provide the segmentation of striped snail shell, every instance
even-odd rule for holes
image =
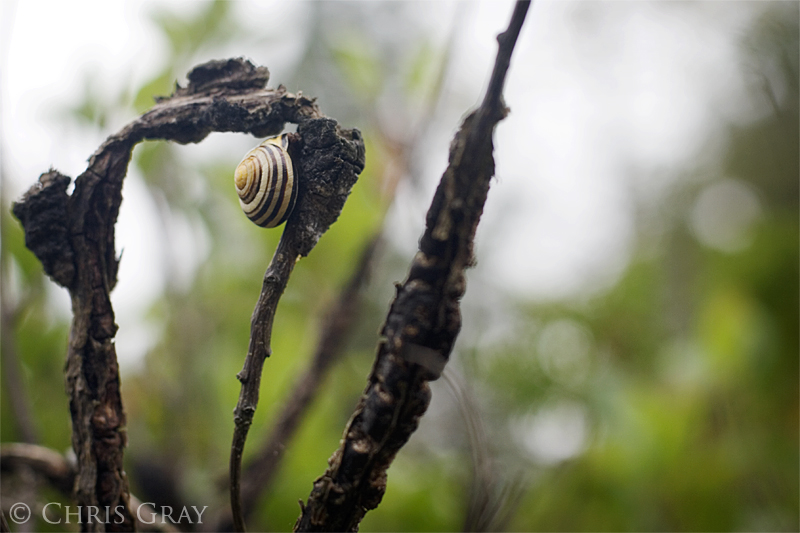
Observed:
[[[269,228],[278,226],[289,217],[296,201],[298,188],[292,161],[287,151],[288,145],[288,133],[265,140],[258,146],[246,154],[235,170],[234,179],[241,207],[250,220],[259,226]]]

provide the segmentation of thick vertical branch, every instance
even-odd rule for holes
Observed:
[[[72,417],[73,445],[80,467],[75,483],[76,496],[83,512],[92,506],[120,510],[121,523],[100,524],[90,519],[87,513],[81,517],[87,530],[133,530],[134,523],[128,508],[128,486],[122,464],[122,451],[126,443],[125,418],[119,386],[119,376],[113,340],[116,330],[109,292],[115,283],[117,267],[113,239],[113,229],[120,202],[121,179],[130,155],[126,154],[116,152],[92,161],[94,165],[77,180],[74,194],[69,197],[65,191],[71,179],[54,171],[43,174],[38,183],[14,207],[14,212],[26,228],[26,243],[42,260],[45,269],[55,280],[69,289],[74,316],[72,321],[65,373]]]
[[[494,171],[492,136],[494,126],[508,113],[502,102],[502,89],[513,49],[529,5],[527,1],[517,2],[508,30],[499,36],[499,51],[486,98],[478,109],[467,117],[451,145],[449,165],[440,182],[427,216],[427,225],[405,283],[398,288],[384,326],[376,360],[365,391],[345,430],[340,448],[331,456],[326,474],[318,478],[295,526],[295,531],[355,531],[366,512],[379,504],[385,491],[387,470],[395,455],[414,431],[430,400],[428,381],[438,378],[450,354],[461,324],[458,302],[465,291],[464,270],[473,263],[473,240]]]

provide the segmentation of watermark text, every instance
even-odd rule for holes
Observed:
[[[41,512],[42,520],[52,525],[67,524],[86,524],[90,523],[121,524],[126,520],[125,506],[80,506],[64,505],[58,502],[50,502],[43,506]],[[131,509],[140,523],[150,525],[158,523],[163,524],[202,524],[202,518],[208,506],[184,506],[176,509],[171,506],[158,506],[150,502],[145,502]],[[10,507],[8,517],[16,524],[26,523],[32,516],[30,507],[22,502],[17,502]]]

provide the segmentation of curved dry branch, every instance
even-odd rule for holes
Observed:
[[[0,448],[0,470],[5,474],[10,474],[21,467],[28,468],[35,472],[61,493],[69,495],[73,488],[75,476],[75,467],[60,453],[47,447],[26,443],[5,443]]]
[[[71,495],[76,477],[75,465],[60,453],[47,447],[25,443],[8,443],[0,447],[0,471],[5,475],[13,475],[15,471],[22,469],[29,469],[61,493],[67,495]],[[171,522],[140,502],[134,495],[130,495],[131,506],[137,508],[136,516],[147,520],[143,523],[138,521],[136,530],[145,531],[154,531],[172,533],[179,531]]]
[[[465,119],[450,148],[450,162],[440,182],[427,215],[427,224],[407,279],[398,289],[385,323],[375,363],[366,388],[344,432],[341,445],[329,460],[329,469],[318,478],[295,526],[295,531],[355,531],[366,512],[379,504],[385,491],[387,471],[396,454],[414,431],[430,400],[429,381],[439,378],[461,326],[459,301],[465,290],[465,269],[473,263],[473,240],[494,171],[492,136],[494,127],[508,113],[502,101],[502,89],[514,46],[529,6],[529,1],[519,1],[516,6],[508,29],[498,37],[499,51],[486,97],[479,108]]]
[[[75,490],[78,504],[87,509],[91,506],[127,507],[129,495],[127,480],[122,467],[122,452],[126,443],[125,416],[121,401],[119,373],[113,340],[117,328],[109,294],[116,282],[118,262],[114,244],[114,226],[122,199],[121,188],[134,145],[143,140],[165,139],[180,143],[200,142],[212,131],[248,132],[258,136],[278,134],[288,121],[299,125],[294,144],[295,155],[300,158],[300,174],[312,178],[301,189],[297,207],[290,220],[276,255],[285,275],[276,282],[272,265],[265,276],[264,291],[254,314],[252,346],[240,376],[244,390],[259,386],[251,366],[259,368],[267,354],[273,311],[296,257],[307,254],[328,226],[334,221],[364,161],[363,143],[357,130],[341,132],[333,120],[324,118],[312,99],[286,92],[285,88],[265,89],[269,71],[242,59],[211,61],[192,70],[187,88],[178,87],[172,96],[160,99],[152,109],[106,140],[90,159],[88,168],[76,180],[73,194],[66,194],[71,179],[54,170],[44,173],[12,209],[24,227],[27,246],[38,256],[50,278],[69,290],[74,314],[71,328],[66,373],[73,429],[73,445],[78,462]],[[237,409],[237,422],[251,417],[256,403],[249,401]],[[135,526],[129,511],[121,524],[108,524],[109,529],[130,530]],[[265,311],[262,301],[269,290],[276,294],[271,311]],[[106,524],[92,523],[88,516],[82,518],[88,530],[103,530]]]

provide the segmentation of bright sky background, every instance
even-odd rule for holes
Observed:
[[[513,113],[496,130],[497,175],[478,234],[478,267],[469,274],[507,294],[540,299],[561,298],[612,284],[626,266],[635,234],[632,195],[651,195],[655,200],[699,153],[714,149],[705,142],[723,120],[745,121],[763,111],[745,106],[748,78],[737,59],[737,41],[759,9],[757,2],[535,2],[531,9],[513,57],[504,97]],[[2,156],[8,183],[4,209],[51,166],[74,178],[85,169],[87,159],[106,136],[120,130],[132,117],[115,117],[107,132],[90,135],[56,113],[80,98],[86,73],[92,71],[97,95],[118,94],[123,79],[137,85],[159,70],[163,41],[147,17],[155,6],[196,10],[198,2],[6,0],[0,4]],[[163,258],[152,244],[160,231],[140,181],[132,174],[126,182],[117,235],[117,249],[125,249],[114,299],[120,331],[119,347],[146,336],[146,326],[138,318],[163,288]],[[474,93],[471,105],[479,101],[496,52],[495,37],[506,25],[514,4],[507,1],[481,2],[467,9],[458,38],[448,87]],[[419,213],[417,225],[397,224],[396,243],[410,252],[416,246],[431,193],[446,162],[446,148],[465,109],[444,104],[432,147],[433,169],[427,179],[429,195],[424,201],[402,193],[391,215],[395,221],[408,220],[408,213]],[[302,3],[238,1],[237,10],[243,16],[276,28],[305,14]],[[431,32],[441,32],[439,22],[452,20],[453,2],[429,3]],[[202,235],[193,235],[191,228],[175,229],[189,236],[184,241],[202,251]],[[279,61],[269,63],[272,87],[281,82]],[[225,142],[203,143],[215,156]],[[66,308],[67,292],[57,290]],[[252,56],[247,49],[230,54]],[[144,346],[130,350],[141,355]]]

